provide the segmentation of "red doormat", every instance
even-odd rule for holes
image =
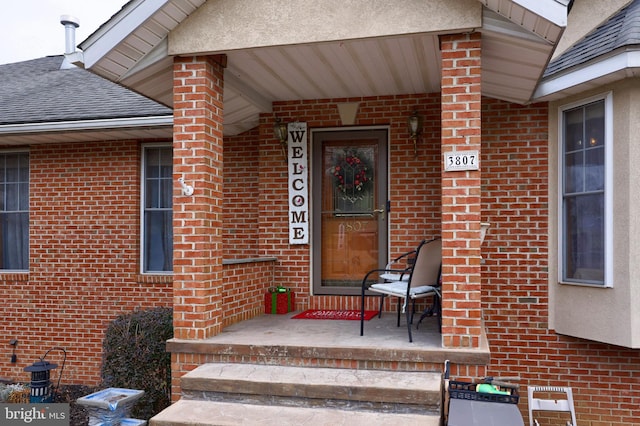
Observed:
[[[303,312],[292,317],[292,319],[309,319],[332,320],[360,320],[361,316],[361,310],[320,310],[310,309]],[[379,313],[376,311],[370,311],[365,311],[364,319],[369,320]]]

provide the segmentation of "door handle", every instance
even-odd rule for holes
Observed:
[[[373,212],[376,213],[380,214],[384,219],[385,209],[374,209]]]

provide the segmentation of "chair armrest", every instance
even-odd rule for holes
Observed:
[[[384,280],[385,281],[408,281],[410,275],[411,274],[407,273],[393,272],[395,273],[383,273],[379,274],[379,278]]]
[[[369,271],[364,277],[362,282],[362,286],[363,290],[367,287],[367,283],[369,280],[370,275],[377,273],[379,279],[382,274],[386,273],[393,274],[397,274],[401,277],[409,274],[411,270],[410,268],[404,269],[391,269],[383,268],[381,269],[374,269]]]

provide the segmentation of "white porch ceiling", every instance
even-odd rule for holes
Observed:
[[[270,112],[273,101],[327,98],[338,98],[439,92],[441,79],[438,33],[421,33],[398,36],[298,45],[277,46],[222,52],[227,55],[224,92],[224,135],[234,135],[255,127],[260,113]],[[82,44],[85,68],[172,107],[172,58],[167,53],[167,35],[185,18],[203,4],[206,0],[133,0]],[[483,26],[480,30],[483,36],[482,92],[486,96],[523,104],[529,102],[566,23],[566,0],[479,0],[484,5]],[[549,6],[541,12],[535,9],[542,4]]]

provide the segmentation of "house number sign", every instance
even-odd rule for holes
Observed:
[[[457,151],[445,153],[445,171],[458,171],[479,170],[479,152],[477,151]]]
[[[307,153],[307,123],[294,122],[288,124],[287,138],[288,152],[288,168],[289,222],[289,244],[308,244],[309,240],[308,190]]]

